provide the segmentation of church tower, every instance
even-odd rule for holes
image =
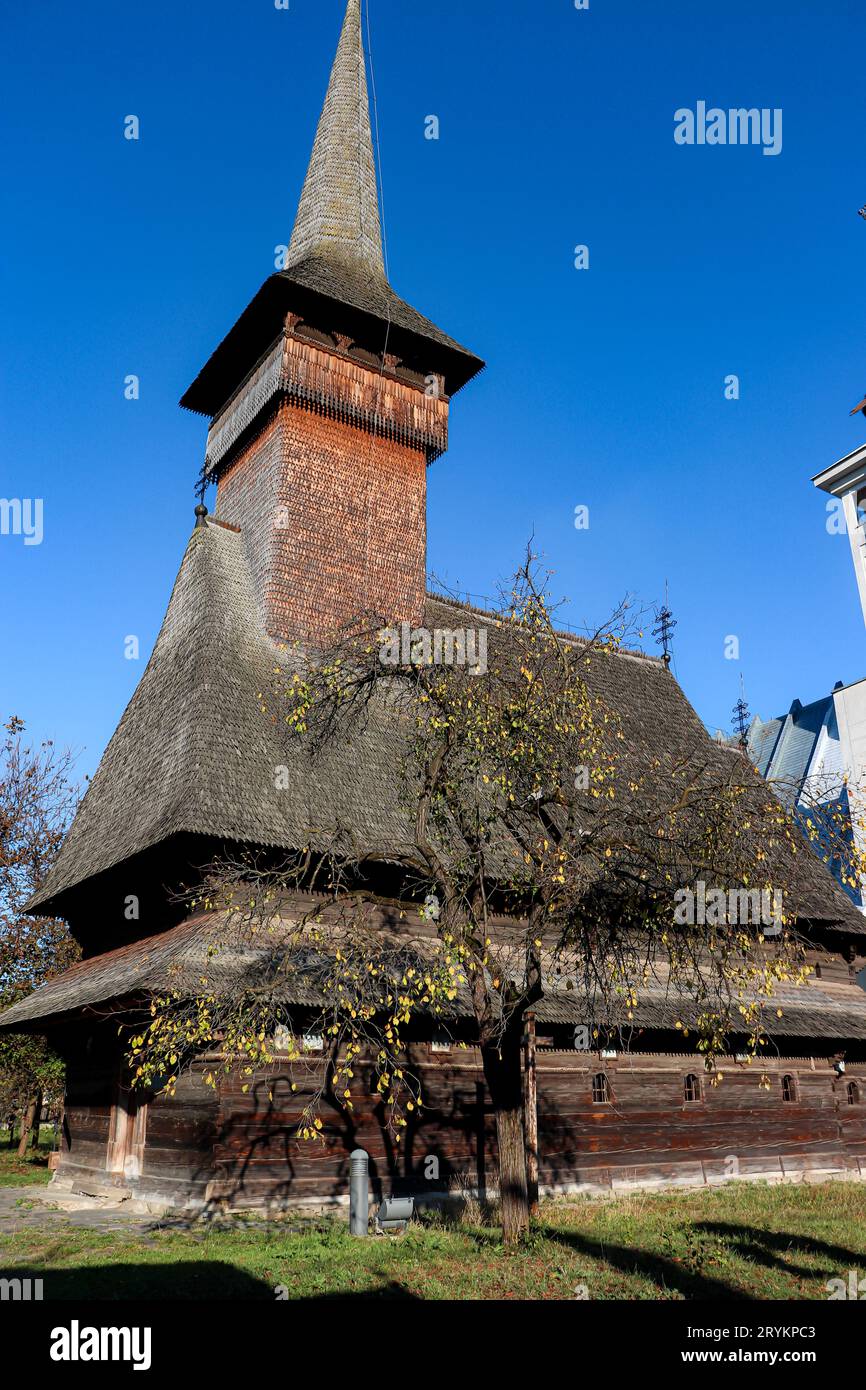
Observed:
[[[182,398],[181,405],[210,418],[204,478],[217,485],[215,518],[239,529],[253,579],[261,623],[269,635],[321,649],[342,625],[361,612],[374,612],[391,621],[422,622],[426,588],[426,467],[446,450],[450,399],[484,364],[399,298],[387,282],[359,0],[349,0],[284,268],[269,277]]]

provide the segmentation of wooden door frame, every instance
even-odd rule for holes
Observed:
[[[148,1096],[126,1085],[123,1077],[119,1075],[116,1081],[109,1119],[109,1133],[106,1160],[106,1170],[110,1173],[128,1178],[140,1177],[142,1170],[146,1132]]]

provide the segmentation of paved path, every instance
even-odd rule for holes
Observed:
[[[122,1204],[109,1205],[80,1198],[73,1198],[67,1193],[52,1194],[47,1187],[22,1186],[16,1188],[0,1187],[0,1234],[8,1235],[32,1229],[47,1229],[69,1225],[104,1231],[121,1231],[154,1229],[163,1224],[152,1215],[125,1210]]]
[[[130,1201],[114,1202],[76,1195],[47,1186],[0,1187],[0,1236],[31,1230],[49,1231],[66,1225],[106,1232],[140,1232],[142,1238],[159,1231],[176,1231],[204,1241],[213,1231],[268,1230],[278,1221],[286,1233],[301,1232],[330,1222],[335,1218],[277,1213],[270,1219],[262,1214],[226,1214],[219,1212],[157,1215]]]

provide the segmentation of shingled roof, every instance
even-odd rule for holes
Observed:
[[[411,821],[400,772],[403,745],[393,721],[381,707],[346,740],[336,740],[315,757],[290,741],[282,721],[274,717],[274,693],[300,655],[267,636],[261,627],[241,534],[212,519],[193,531],[151,659],[111,741],[56,862],[29,908],[63,913],[65,897],[77,886],[175,835],[189,834],[262,847],[332,849],[336,840],[384,860],[412,851]],[[636,654],[595,652],[585,668],[586,683],[622,721],[625,755],[637,769],[698,752],[710,765],[728,770],[732,753],[712,742],[673,677],[660,661]],[[792,867],[800,915],[853,935],[866,935],[866,924],[805,844]],[[425,622],[433,630],[494,621],[491,615],[431,594]]]
[[[394,737],[385,726],[365,729],[352,750],[342,745],[312,761],[287,746],[278,725],[261,710],[261,694],[272,691],[275,670],[291,662],[292,652],[263,633],[240,534],[211,520],[193,531],[151,659],[105,753],[55,865],[29,906],[62,909],[61,897],[73,887],[177,834],[187,833],[275,847],[327,846],[342,826],[376,854],[406,847],[407,824],[394,792]],[[277,790],[279,769],[286,789]]]
[[[252,371],[282,332],[286,315],[291,309],[311,324],[325,323],[333,330],[343,330],[358,341],[375,344],[378,352],[385,348],[421,371],[442,373],[446,394],[451,397],[484,368],[484,362],[401,299],[389,285],[354,272],[344,264],[313,255],[285,270],[273,274],[266,280],[179,402],[186,409],[210,417],[217,415],[246,374],[237,367],[242,362]]]
[[[346,263],[349,267],[384,283],[385,276],[376,169],[372,138],[364,48],[362,36],[360,0],[348,0],[342,31],[316,135],[287,258],[287,267],[313,256]]]
[[[221,914],[197,916],[166,932],[80,962],[0,1015],[0,1029],[28,1031],[50,1019],[56,1022],[83,1011],[94,1017],[136,1009],[148,997],[170,990],[199,989],[204,975],[211,990],[232,989],[240,977],[249,984],[260,969],[269,973],[274,946],[254,944],[245,932],[233,941]],[[698,1007],[681,985],[674,985],[660,974],[639,988],[637,1006],[596,1017],[600,1012],[572,982],[550,971],[545,974],[545,995],[533,1008],[539,1024],[556,1027],[594,1024],[634,1031],[642,1028],[671,1031],[695,1026]],[[830,1041],[866,1039],[866,995],[855,983],[826,985],[811,981],[801,986],[778,985],[769,1003],[773,1036]],[[282,1001],[289,1007],[316,1009],[324,1002],[315,989],[297,975],[285,989]],[[472,1003],[464,985],[450,1011],[454,1018],[472,1019]],[[429,934],[415,937],[420,952],[429,947]],[[404,928],[413,933],[411,922]]]

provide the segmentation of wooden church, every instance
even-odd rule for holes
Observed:
[[[67,1089],[58,1185],[90,1193],[114,1186],[152,1203],[262,1205],[346,1201],[350,1152],[360,1145],[369,1151],[375,1192],[436,1196],[459,1184],[484,1190],[495,1161],[495,1132],[469,1018],[457,1019],[447,1038],[418,1024],[410,1049],[425,1095],[425,1111],[395,1150],[375,1095],[352,1112],[326,1111],[323,1144],[300,1146],[294,1135],[305,1096],[291,1091],[278,1064],[248,1092],[230,1075],[213,1092],[194,1068],[171,1095],[130,1090],[117,1022],[170,982],[199,971],[207,949],[204,922],[185,913],[172,890],[227,846],[296,850],[347,826],[384,863],[406,832],[387,741],[371,726],[355,746],[315,759],[289,758],[257,700],[288,641],[315,650],[340,623],[372,604],[416,626],[461,628],[467,610],[426,590],[426,473],[446,447],[451,400],[481,370],[482,362],[396,295],[385,274],[359,0],[349,2],[284,269],[268,278],[182,398],[182,406],[207,418],[206,475],[218,488],[212,517],[201,505],[152,657],[107,749],[54,867],[30,907],[65,919],[83,949],[80,963],[5,1013],[0,1028],[45,1033],[67,1062]],[[641,998],[629,1049],[575,1050],[579,1003],[553,985],[534,1010],[541,1190],[596,1191],[663,1182],[708,1183],[753,1175],[778,1179],[819,1172],[866,1177],[866,996],[854,978],[866,961],[866,924],[815,857],[803,851],[798,901],[818,969],[806,987],[780,992],[785,1014],[774,1034],[780,1053],[766,1062],[770,1088],[736,1055],[726,1060],[724,1085],[708,1087],[676,1024],[689,1003],[651,990]],[[666,665],[658,659],[623,652],[594,673],[639,758],[705,744],[708,760],[735,756],[710,741]],[[275,787],[274,767],[287,764],[288,785]],[[304,1031],[304,1001],[296,1001],[295,1026]]]

